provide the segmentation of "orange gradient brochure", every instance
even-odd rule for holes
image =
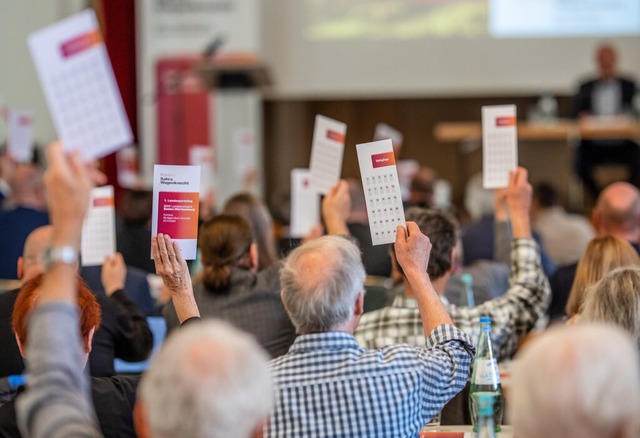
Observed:
[[[154,165],[152,237],[160,233],[168,235],[180,245],[183,256],[187,261],[196,259],[198,224],[200,180],[201,166],[184,166]]]
[[[85,158],[100,158],[132,143],[133,138],[130,126],[119,91],[107,51],[99,29],[98,21],[93,10],[87,9],[30,35],[28,39],[28,44],[48,106],[58,134],[66,150],[79,150]]]
[[[357,145],[357,152],[369,221],[369,225],[373,245],[389,244],[395,242],[396,234],[396,226],[405,224],[405,218],[392,141],[388,139],[379,141]]]
[[[483,148],[483,185],[485,189],[505,188],[508,184],[509,172],[515,170],[518,164],[516,105],[499,105],[497,106],[482,106]]]

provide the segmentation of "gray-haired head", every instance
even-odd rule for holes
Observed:
[[[638,436],[640,415],[640,371],[637,350],[629,335],[616,327],[600,325],[580,325],[573,327],[560,327],[552,328],[526,346],[514,363],[509,396],[509,416],[519,438],[630,438]]]
[[[294,325],[300,334],[326,332],[349,321],[354,314],[356,301],[359,293],[363,292],[363,285],[366,274],[362,264],[360,252],[356,245],[343,237],[325,236],[296,248],[287,258],[280,274],[283,301]]]
[[[165,344],[142,379],[139,390],[139,399],[144,407],[146,427],[153,438],[185,437],[206,438],[238,437],[248,438],[266,419],[272,404],[272,387],[267,355],[252,337],[223,322],[210,320],[193,324],[180,330],[168,338]]]
[[[581,308],[579,322],[598,322],[616,325],[628,332],[635,339],[636,343],[640,348],[640,267],[634,266],[628,266],[614,269],[597,282],[586,288],[584,300]]]

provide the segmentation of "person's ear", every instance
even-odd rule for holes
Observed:
[[[24,259],[21,255],[18,259],[17,264],[17,273],[18,279],[22,279],[23,275],[24,263]]]
[[[259,260],[258,246],[255,242],[250,245],[249,250],[249,259],[250,269],[254,272],[258,272]]]
[[[133,417],[134,424],[134,428],[136,433],[139,438],[149,438],[150,436],[148,424],[147,413],[146,408],[143,402],[138,398],[134,406]]]
[[[457,251],[455,246],[451,248],[450,257],[451,262],[450,267],[447,272],[453,272],[455,271],[457,266],[456,255]]]
[[[601,227],[602,225],[601,214],[600,210],[597,206],[592,209],[591,220],[592,225],[597,234],[601,234]]]
[[[94,326],[87,335],[82,341],[83,345],[82,346],[84,351],[88,354],[91,352],[92,348],[92,343],[93,337],[95,333],[96,328]]]
[[[17,334],[14,334],[17,345],[21,355],[24,358],[26,358],[26,346],[22,344]]]
[[[364,291],[360,291],[357,296],[354,308],[354,316],[359,317],[364,313]]]
[[[266,427],[268,422],[268,418],[258,422],[251,435],[251,438],[263,438],[264,434],[264,430]]]

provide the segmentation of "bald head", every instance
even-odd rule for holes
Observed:
[[[283,301],[293,323],[299,334],[305,334],[332,331],[345,324],[350,324],[354,319],[354,315],[361,315],[361,300],[365,276],[365,271],[361,261],[360,251],[353,243],[342,237],[326,236],[306,243],[295,249],[288,257],[280,273]]]
[[[634,243],[638,243],[640,239],[640,191],[634,186],[625,182],[618,182],[610,185],[601,192],[594,209],[592,217],[594,226],[599,235],[611,235],[617,237],[622,238]]]
[[[617,53],[614,47],[608,44],[604,44],[599,46],[596,52],[596,60],[601,79],[606,80],[610,79],[614,77],[616,73]]]
[[[18,261],[18,276],[24,283],[45,271],[42,260],[45,250],[51,246],[53,234],[53,226],[49,225],[37,228],[30,233],[25,242],[22,256]]]

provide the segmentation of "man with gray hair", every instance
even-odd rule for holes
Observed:
[[[289,255],[281,272],[282,299],[299,335],[287,354],[271,361],[275,390],[275,404],[266,428],[267,436],[289,437],[312,436],[359,437],[416,436],[422,427],[465,385],[474,351],[470,338],[453,326],[450,318],[432,286],[426,270],[431,248],[429,238],[422,234],[415,223],[409,221],[406,228],[398,226],[396,242],[396,257],[414,288],[423,320],[426,343],[418,348],[402,345],[391,345],[376,351],[359,347],[353,335],[363,311],[365,273],[358,249],[353,243],[343,237],[326,236],[302,245]]]
[[[527,345],[514,363],[508,405],[510,419],[519,438],[636,438],[640,430],[640,369],[636,347],[627,334],[617,328],[600,325],[580,325],[575,327],[558,327],[550,330]]]
[[[207,437],[250,437],[261,431],[272,404],[272,387],[267,363],[268,357],[253,337],[221,321],[209,320],[189,325],[170,336],[141,381],[135,409],[136,432],[140,438]]]

